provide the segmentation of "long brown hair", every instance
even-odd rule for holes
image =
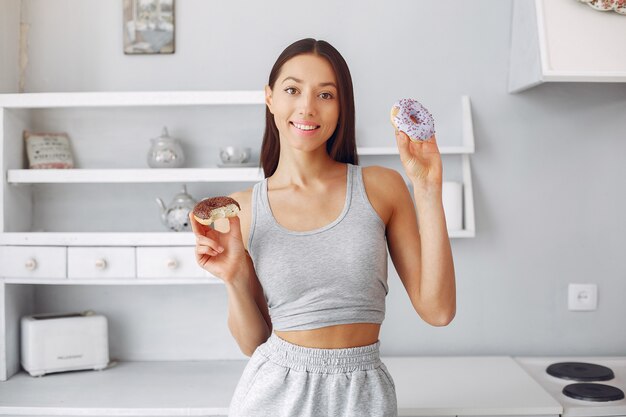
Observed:
[[[280,55],[271,70],[268,83],[272,90],[282,67],[289,59],[301,54],[313,54],[323,57],[329,61],[335,73],[338,84],[338,95],[340,108],[339,117],[336,129],[327,142],[326,147],[329,156],[336,161],[358,165],[358,156],[356,150],[355,127],[355,112],[353,86],[350,73],[346,62],[339,52],[326,41],[307,38],[295,42],[287,47]],[[280,151],[279,133],[274,121],[274,117],[266,106],[266,125],[260,155],[260,161],[266,178],[271,176],[277,169]]]

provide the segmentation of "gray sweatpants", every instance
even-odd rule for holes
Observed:
[[[272,333],[269,339],[257,348],[250,359],[235,390],[229,409],[229,417],[269,416],[274,417],[325,416],[367,416],[378,417],[397,416],[397,402],[394,382],[379,355],[380,341],[367,346],[337,349],[307,348],[290,343]]]

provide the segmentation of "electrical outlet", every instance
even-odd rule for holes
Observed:
[[[597,284],[569,284],[568,289],[568,309],[572,311],[591,311],[597,309]]]

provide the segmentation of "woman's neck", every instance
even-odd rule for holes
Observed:
[[[283,187],[292,185],[297,187],[306,188],[320,183],[324,183],[340,174],[344,175],[345,171],[344,164],[334,160],[324,151],[324,155],[313,155],[309,153],[302,152],[298,155],[288,155],[281,154],[277,168],[271,177],[273,185]]]

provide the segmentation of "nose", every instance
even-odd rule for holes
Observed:
[[[305,92],[300,95],[300,99],[298,104],[299,106],[299,113],[303,115],[314,115],[316,110],[316,103],[314,94],[310,92]]]

